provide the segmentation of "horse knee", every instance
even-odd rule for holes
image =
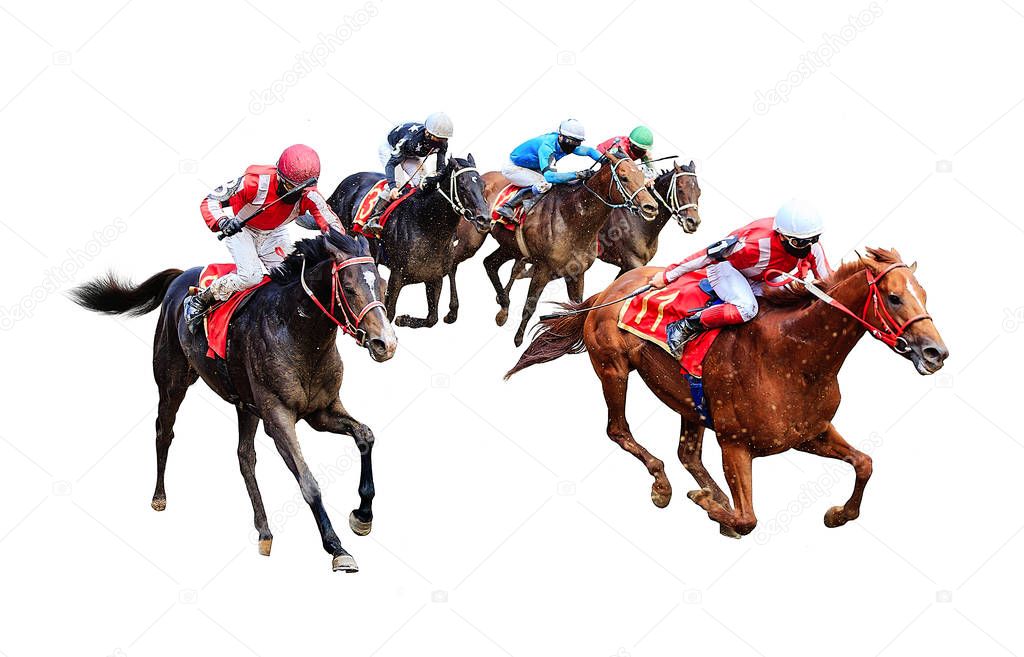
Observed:
[[[873,461],[869,455],[862,453],[858,453],[852,457],[851,462],[858,479],[867,479],[872,475],[873,469]]]
[[[317,483],[310,473],[300,480],[300,489],[306,503],[312,506],[318,504],[321,499],[321,493]]]

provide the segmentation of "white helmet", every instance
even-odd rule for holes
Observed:
[[[581,122],[575,119],[570,118],[560,122],[558,133],[561,135],[582,141],[585,139],[585,133],[584,128]]]
[[[816,209],[806,201],[795,199],[791,199],[782,205],[776,213],[773,226],[775,230],[786,236],[797,238],[809,238],[822,234],[824,227],[824,221]]]
[[[424,122],[424,126],[427,131],[439,138],[450,139],[453,134],[453,124],[449,116],[442,112],[436,112],[429,115]]]

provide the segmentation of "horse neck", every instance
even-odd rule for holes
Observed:
[[[799,344],[800,348],[788,351],[788,357],[793,360],[792,368],[807,373],[811,378],[835,377],[851,351],[866,331],[858,321],[818,299],[806,307],[795,311],[793,315],[782,320],[782,333],[786,338]],[[869,293],[866,282],[860,271],[832,287],[830,295],[843,305],[856,313],[862,308]]]
[[[642,232],[650,239],[657,237],[666,225],[671,217],[671,213],[665,205],[659,201],[658,204],[658,213],[654,220],[650,221],[637,217],[638,223]],[[659,175],[655,182],[654,188],[658,195],[667,202],[671,188],[674,183],[672,171]]]
[[[448,227],[453,233],[460,217],[440,192],[443,188],[446,192],[451,184],[449,175],[439,180],[433,191],[426,193],[419,199],[419,203],[411,207],[412,214],[420,225],[436,227]]]
[[[571,211],[562,213],[563,217],[576,218],[569,221],[581,241],[593,241],[599,231],[605,224],[612,208],[607,204],[611,202],[603,196],[614,186],[611,176],[611,163],[606,163],[592,178],[577,186],[565,199],[580,207],[582,211],[577,213]]]
[[[338,327],[307,295],[299,280],[281,287],[276,309],[276,313],[294,339],[294,347],[299,351],[315,356],[322,354],[325,344],[333,344],[336,340]],[[311,268],[307,267],[305,274],[305,283],[324,307],[330,309],[332,296],[330,266],[329,262]]]

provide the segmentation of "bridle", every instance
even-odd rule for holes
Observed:
[[[868,267],[864,269],[869,291],[862,312],[858,315],[808,280],[803,280],[790,273],[771,269],[769,273],[781,275],[789,280],[783,283],[766,282],[769,286],[778,287],[787,284],[791,281],[803,284],[811,294],[854,319],[866,328],[870,335],[882,342],[901,355],[907,354],[910,350],[909,344],[903,336],[909,326],[918,321],[932,318],[926,311],[910,318],[901,324],[896,321],[885,306],[879,284],[888,273],[899,268],[910,268],[904,262],[890,264],[876,276]],[[881,326],[876,326],[868,321],[869,313],[873,314]]]
[[[366,339],[366,331],[359,327],[363,319],[370,311],[376,308],[384,309],[384,304],[378,300],[371,301],[357,312],[353,310],[341,285],[339,272],[347,267],[368,264],[376,266],[374,258],[367,256],[359,256],[332,263],[331,276],[331,292],[330,309],[326,308],[317,298],[305,280],[305,271],[306,261],[303,257],[300,273],[300,282],[307,295],[324,314],[345,333],[353,337],[361,347],[365,345]],[[342,308],[343,322],[338,320],[334,313],[336,301]]]
[[[674,171],[670,179],[667,194],[668,199],[664,199],[653,184],[651,190],[653,196],[670,212],[670,216],[681,226],[684,226],[684,217],[682,213],[687,210],[693,209],[694,210],[698,209],[698,203],[679,204],[678,191],[676,183],[679,177],[690,176],[696,178],[697,174],[694,172],[680,171]]]
[[[642,214],[634,199],[642,192],[647,189],[646,185],[639,186],[637,190],[630,195],[621,177],[617,171],[618,166],[626,162],[625,158],[620,159],[612,164],[610,159],[604,158],[610,165],[610,178],[608,190],[606,198],[594,190],[587,184],[587,180],[584,180],[583,187],[602,202],[606,206],[613,209],[620,208],[627,208],[632,214],[640,216]],[[617,189],[623,200],[622,203],[615,204],[610,202],[613,186]]]
[[[456,213],[469,220],[473,214],[471,210],[464,205],[461,200],[457,183],[458,176],[471,172],[479,172],[475,167],[467,167],[453,170],[449,176],[449,190],[447,195],[444,190],[438,187],[438,191],[448,202]]]

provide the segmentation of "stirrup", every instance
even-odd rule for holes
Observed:
[[[379,238],[383,228],[379,222],[377,216],[370,216],[363,224],[361,230],[367,237]]]

